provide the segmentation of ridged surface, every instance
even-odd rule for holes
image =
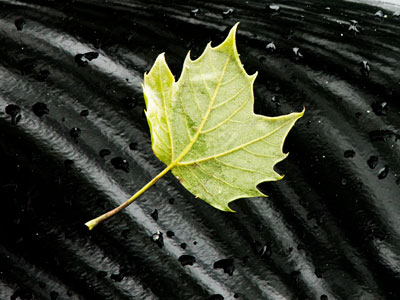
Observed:
[[[377,7],[337,1],[328,8],[325,1],[281,1],[279,13],[259,1],[219,1],[215,3],[199,1],[0,1],[0,299],[206,299],[218,293],[227,299],[319,299],[324,294],[330,299],[400,299],[400,204],[399,200],[400,156],[400,19],[385,11],[388,17],[376,18]],[[173,176],[168,175],[149,190],[123,213],[90,232],[82,225],[88,220],[120,204],[162,170],[163,166],[152,153],[149,132],[143,112],[144,104],[140,83],[159,53],[166,52],[166,58],[177,79],[187,50],[192,49],[192,57],[199,55],[209,40],[220,43],[230,27],[240,20],[237,48],[248,73],[260,72],[255,84],[255,112],[267,115],[275,115],[307,109],[289,136],[284,149],[291,154],[276,170],[286,177],[281,181],[258,186],[271,198],[238,200],[231,205],[236,214],[220,212],[188,193]],[[233,259],[234,269],[232,276],[213,266],[220,259]],[[100,56],[79,67],[75,55],[97,51]],[[21,118],[15,126],[6,110],[12,104],[20,106]],[[110,161],[119,156],[129,163],[129,173],[116,169]],[[46,104],[50,112],[39,118],[31,108],[37,101]],[[195,257],[194,265],[182,266],[179,259],[183,254]],[[158,231],[163,233],[163,246],[159,247],[150,237]],[[367,163],[371,156],[379,157],[373,170]],[[351,20],[358,20],[357,33],[349,28]],[[80,137],[72,138],[71,128],[80,128]],[[112,154],[101,158],[98,151],[107,148]],[[265,49],[272,40],[276,51]],[[223,16],[228,9],[234,9],[233,15]],[[200,9],[196,17],[191,16],[192,9]],[[363,65],[366,60],[370,68],[369,75]],[[81,117],[81,111],[88,109],[89,115]],[[158,210],[157,222],[150,214]],[[226,272],[233,271],[229,260]],[[17,31],[17,25],[25,23],[21,31]],[[173,231],[175,235],[169,238],[166,231]]]

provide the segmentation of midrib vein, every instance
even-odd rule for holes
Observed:
[[[208,107],[207,111],[196,133],[188,145],[182,152],[171,164],[171,165],[175,166],[179,164],[179,162],[190,150],[194,144],[197,140],[204,126],[208,119],[208,117],[212,110],[212,108],[216,98],[224,76],[230,59],[230,55],[228,55],[221,74]]]

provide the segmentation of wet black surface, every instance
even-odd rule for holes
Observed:
[[[336,1],[283,1],[275,3],[262,1],[110,1],[0,1],[0,299],[338,299],[400,299],[400,204],[399,200],[400,156],[400,19],[391,12],[367,5]],[[284,149],[291,155],[276,168],[286,177],[281,181],[259,185],[270,198],[240,200],[231,205],[236,214],[220,212],[192,196],[170,174],[158,182],[123,213],[90,232],[82,224],[125,200],[162,170],[163,166],[152,153],[141,87],[144,72],[148,71],[159,53],[163,52],[177,79],[185,56],[191,48],[192,57],[197,57],[210,39],[216,46],[237,21],[241,22],[238,33],[239,53],[248,73],[260,72],[255,84],[255,112],[267,115],[278,115],[306,108],[306,113],[289,135]],[[157,219],[152,215],[157,208]]]

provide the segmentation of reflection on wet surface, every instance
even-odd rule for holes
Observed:
[[[396,12],[363,4],[337,1],[328,5],[325,1],[244,2],[164,1],[28,1],[0,1],[0,192],[0,299],[182,299],[398,299],[400,252],[400,203],[398,199],[400,171],[400,46],[398,39],[400,21]],[[272,116],[306,109],[306,114],[289,136],[284,151],[291,155],[276,168],[285,177],[282,181],[260,184],[259,188],[270,198],[238,200],[231,207],[239,213],[231,214],[218,211],[190,195],[173,176],[167,176],[150,189],[122,214],[88,233],[83,223],[121,203],[164,168],[152,152],[141,87],[144,72],[149,70],[158,54],[163,52],[177,80],[186,54],[190,49],[192,59],[198,57],[209,40],[218,45],[236,21],[240,21],[237,45],[247,73],[259,72],[255,85],[255,112]]]

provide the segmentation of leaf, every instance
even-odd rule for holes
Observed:
[[[267,117],[253,113],[253,86],[257,73],[249,76],[241,64],[236,47],[235,37],[238,23],[231,30],[225,41],[214,49],[209,43],[201,56],[192,62],[189,52],[185,60],[181,76],[176,83],[163,54],[159,55],[150,72],[145,75],[143,88],[146,104],[146,114],[151,133],[152,147],[155,154],[179,180],[183,186],[193,194],[216,208],[225,211],[232,211],[227,204],[238,198],[266,196],[257,189],[257,185],[262,182],[282,179],[283,177],[274,171],[274,165],[287,157],[282,151],[283,143],[289,131],[304,112],[275,117]]]
[[[288,156],[282,152],[284,140],[296,121],[303,115],[304,111],[273,118],[255,114],[253,110],[253,85],[257,74],[250,76],[245,72],[237,53],[235,37],[238,23],[231,30],[225,41],[214,49],[209,43],[203,54],[193,62],[190,58],[190,51],[186,57],[180,79],[176,82],[165,60],[164,54],[159,55],[149,74],[145,74],[143,88],[146,105],[146,114],[150,129],[154,154],[168,166],[129,199],[114,209],[84,224],[91,230],[100,223],[124,209],[167,173],[171,171],[190,192],[216,208],[225,211],[232,211],[228,205],[233,200],[246,197],[266,196],[257,189],[257,185],[262,182],[283,179],[273,169],[275,165]]]

